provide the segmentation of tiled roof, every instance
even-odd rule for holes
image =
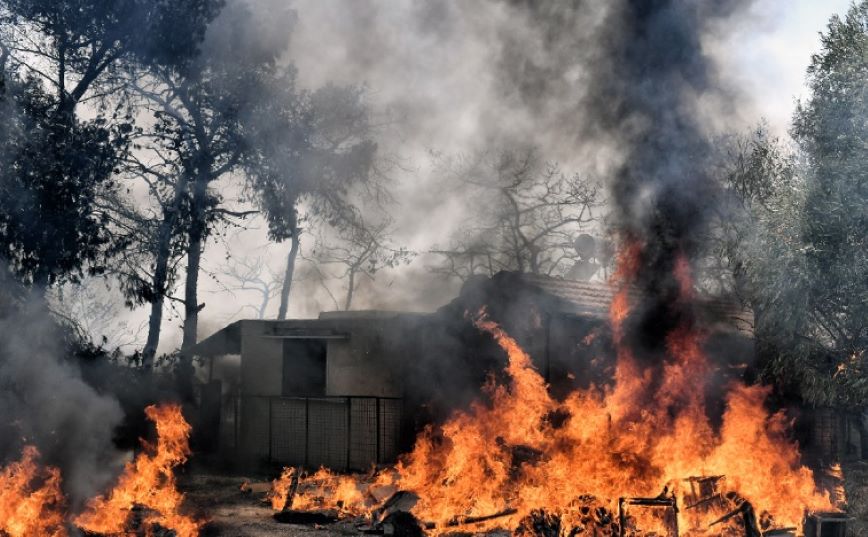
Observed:
[[[510,277],[517,278],[522,282],[556,299],[558,310],[564,313],[595,316],[603,318],[608,318],[609,307],[616,291],[605,282],[594,282],[578,281],[543,275],[520,273],[510,273]],[[701,310],[710,321],[729,325],[736,330],[753,334],[753,313],[734,302],[720,299],[705,298],[700,300]],[[639,299],[639,291],[630,291],[631,299]]]
[[[537,288],[558,300],[560,310],[566,313],[590,314],[604,316],[608,315],[609,307],[614,295],[614,290],[608,284],[586,282],[533,274],[520,274],[518,276],[522,282]]]

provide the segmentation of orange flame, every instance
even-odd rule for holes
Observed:
[[[639,269],[641,245],[631,244],[622,253],[613,283],[618,287],[609,312],[618,359],[613,387],[574,391],[562,403],[550,397],[545,382],[519,344],[494,323],[484,318],[475,321],[478,328],[491,334],[507,355],[506,384],[485,386],[491,403],[475,402],[468,411],[456,412],[442,427],[426,429],[396,467],[395,485],[420,496],[413,512],[420,520],[436,523],[435,534],[465,518],[516,512],[475,526],[474,530],[511,527],[540,507],[560,516],[568,525],[588,523],[588,512],[615,513],[619,496],[655,497],[666,487],[679,502],[678,522],[684,534],[707,533],[709,524],[747,499],[767,525],[800,527],[805,510],[833,510],[829,495],[818,491],[811,471],[800,464],[799,448],[786,437],[790,425],[782,414],[769,414],[765,407],[768,389],[736,383],[729,387],[721,427],[715,432],[706,414],[705,388],[713,368],[702,349],[703,335],[689,326],[680,326],[667,335],[660,377],[654,383],[649,370],[640,368],[623,339],[623,322],[629,314],[629,284]],[[696,499],[685,484],[691,476],[723,476],[720,502],[709,502],[705,509],[684,509]],[[631,509],[631,527],[666,534],[665,520],[652,509]],[[679,258],[674,266],[683,302],[694,299],[688,260]],[[364,512],[363,507],[343,505],[345,512]]]
[[[64,514],[65,500],[60,488],[61,479],[59,469],[51,467],[43,468],[38,464],[39,452],[34,446],[26,446],[23,451],[22,458],[0,470],[0,535],[11,537],[67,537],[67,532],[64,526]]]
[[[272,482],[272,487],[267,497],[274,510],[292,509],[297,510],[311,510],[326,509],[335,510],[342,516],[369,516],[378,505],[379,501],[386,499],[375,492],[382,487],[392,488],[393,477],[387,473],[365,476],[371,479],[358,479],[354,476],[340,475],[323,468],[310,475],[298,475],[295,468],[289,467],[284,469],[280,477]]]
[[[106,495],[88,501],[85,512],[72,519],[72,523],[81,529],[92,533],[135,536],[139,530],[145,530],[150,536],[157,527],[173,531],[179,537],[196,537],[203,523],[179,512],[184,496],[176,489],[173,469],[186,461],[190,452],[188,443],[190,428],[177,405],[149,406],[145,411],[148,418],[155,422],[158,438],[155,446],[144,445],[146,451],[127,464],[114,489]],[[60,487],[61,477],[59,469],[52,467],[43,467],[38,464],[39,452],[34,446],[26,446],[20,460],[0,469],[0,534],[4,537],[67,537],[66,522],[68,518],[65,499]],[[133,528],[132,513],[134,506],[144,509],[144,517],[139,528]]]
[[[267,496],[274,510],[282,510],[292,505],[287,505],[294,480],[298,479],[296,476],[297,470],[292,467],[286,467],[278,478],[272,482],[271,490]]]
[[[844,474],[840,463],[835,463],[828,468],[827,473],[834,481],[834,501],[835,505],[840,507],[847,505],[847,497],[844,485]]]
[[[74,519],[75,525],[84,530],[95,533],[112,534],[131,534],[129,530],[133,508],[137,506],[145,509],[143,523],[145,527],[153,529],[157,526],[174,531],[178,537],[196,537],[199,533],[202,523],[180,512],[184,496],[177,490],[173,470],[177,466],[184,463],[190,453],[189,445],[190,425],[184,420],[179,405],[170,404],[159,406],[150,406],[145,409],[147,417],[155,423],[158,436],[156,446],[145,445],[145,451],[137,456],[134,461],[127,464],[115,487],[107,495],[99,496],[88,503],[86,511]]]

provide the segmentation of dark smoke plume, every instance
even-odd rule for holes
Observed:
[[[649,297],[636,321],[641,346],[652,351],[658,350],[666,334],[688,314],[678,305],[679,283],[675,277],[675,264],[681,255],[690,261],[702,252],[700,243],[713,195],[714,185],[709,174],[711,149],[708,130],[703,123],[702,100],[711,95],[720,100],[733,102],[736,96],[728,92],[703,48],[702,38],[710,26],[732,15],[749,2],[699,2],[687,0],[628,0],[610,13],[604,44],[606,61],[598,63],[589,98],[589,109],[601,111],[592,118],[600,132],[609,132],[619,145],[623,161],[613,174],[611,186],[613,220],[624,240],[641,243],[642,253],[636,282]]]

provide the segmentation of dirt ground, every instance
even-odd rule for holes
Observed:
[[[186,494],[189,507],[208,518],[208,522],[202,537],[262,537],[279,536],[310,537],[341,537],[362,535],[351,521],[321,526],[287,524],[279,523],[272,518],[273,512],[261,493],[244,492],[240,489],[243,483],[264,483],[264,478],[260,476],[245,477],[220,475],[197,472],[180,477],[180,484]],[[853,518],[849,526],[848,537],[868,537],[868,462],[857,462],[844,465],[845,483],[849,512]]]
[[[339,537],[349,535],[360,535],[351,522],[342,522],[323,527],[279,523],[272,518],[273,512],[260,493],[242,492],[241,485],[245,482],[261,482],[262,478],[233,477],[198,473],[194,475],[184,475],[179,482],[187,497],[188,505],[196,512],[205,516],[208,522],[203,532],[203,537],[255,537],[278,536]]]

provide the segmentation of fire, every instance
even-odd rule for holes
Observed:
[[[155,446],[144,445],[145,451],[137,456],[134,461],[127,464],[114,489],[107,494],[95,498],[88,503],[86,511],[74,519],[75,525],[84,530],[95,533],[112,534],[127,534],[134,507],[146,509],[142,524],[151,528],[157,526],[174,531],[178,537],[196,537],[199,533],[202,523],[180,512],[184,496],[177,489],[173,471],[175,467],[185,462],[190,452],[189,445],[190,425],[184,420],[179,405],[172,404],[160,406],[150,406],[145,409],[147,417],[155,423],[158,439]]]
[[[830,466],[827,471],[828,476],[834,480],[834,503],[838,506],[846,505],[847,499],[846,491],[844,485],[844,477],[842,468],[840,463],[835,463]]]
[[[267,496],[274,510],[281,510],[289,507],[289,497],[292,492],[294,497],[294,490],[297,479],[297,470],[293,467],[286,467],[283,471],[279,478],[273,481],[271,491]],[[244,486],[242,484],[242,491]]]
[[[633,244],[624,250],[613,284],[618,287],[609,313],[616,352],[616,371],[613,385],[576,391],[562,401],[554,400],[528,354],[494,322],[480,317],[475,326],[491,335],[508,356],[505,384],[491,382],[485,387],[488,402],[477,401],[469,410],[457,412],[440,427],[427,429],[418,437],[414,449],[396,465],[395,486],[420,496],[412,512],[440,533],[468,518],[504,515],[473,526],[476,531],[497,527],[516,528],[522,520],[542,520],[554,513],[570,528],[592,524],[617,524],[618,497],[646,498],[635,502],[625,499],[623,504],[629,507],[625,534],[666,534],[675,516],[683,534],[697,534],[723,530],[722,525],[738,524],[736,514],[753,512],[763,528],[800,527],[805,511],[834,510],[828,494],[817,491],[812,471],[801,465],[798,447],[787,438],[790,424],[782,413],[770,414],[765,407],[768,389],[735,382],[728,388],[721,424],[715,429],[707,416],[705,394],[713,365],[703,352],[704,334],[686,323],[668,333],[656,380],[648,367],[641,368],[626,342],[623,324],[630,312],[629,284],[639,268],[641,245]],[[680,293],[678,300],[688,306],[694,297],[688,260],[676,259],[674,273]],[[344,512],[364,511],[346,504],[356,497],[340,498]],[[301,508],[309,501],[301,491],[293,504]],[[665,507],[675,500],[679,509],[664,516]],[[700,493],[693,488],[699,484],[709,489]]]
[[[26,446],[23,451],[21,459],[8,465],[0,470],[0,535],[11,537],[67,537],[67,532],[64,526],[64,517],[65,499],[60,487],[61,477],[58,468],[40,466],[38,462],[39,456],[38,450],[32,446]]]
[[[193,537],[198,536],[202,523],[180,512],[183,496],[176,488],[173,469],[185,461],[190,452],[188,443],[190,428],[177,405],[163,405],[146,407],[146,416],[155,423],[158,436],[156,446],[145,445],[145,451],[128,463],[113,490],[88,502],[84,513],[70,519],[61,487],[60,469],[40,466],[37,448],[26,445],[20,460],[0,469],[0,535],[7,537],[67,537],[67,521],[90,533],[118,535],[136,535],[137,531],[145,530],[150,536],[157,527],[173,531],[179,537]],[[143,509],[142,521],[132,521],[133,508]]]
[[[278,511],[286,509],[305,510],[332,509],[344,516],[370,516],[380,501],[385,499],[393,488],[394,477],[387,472],[376,474],[370,474],[363,479],[358,479],[354,476],[340,475],[323,468],[310,475],[303,475],[295,468],[289,467],[284,469],[279,478],[273,481],[268,497],[273,509]],[[380,490],[386,491],[386,495],[380,494]]]

